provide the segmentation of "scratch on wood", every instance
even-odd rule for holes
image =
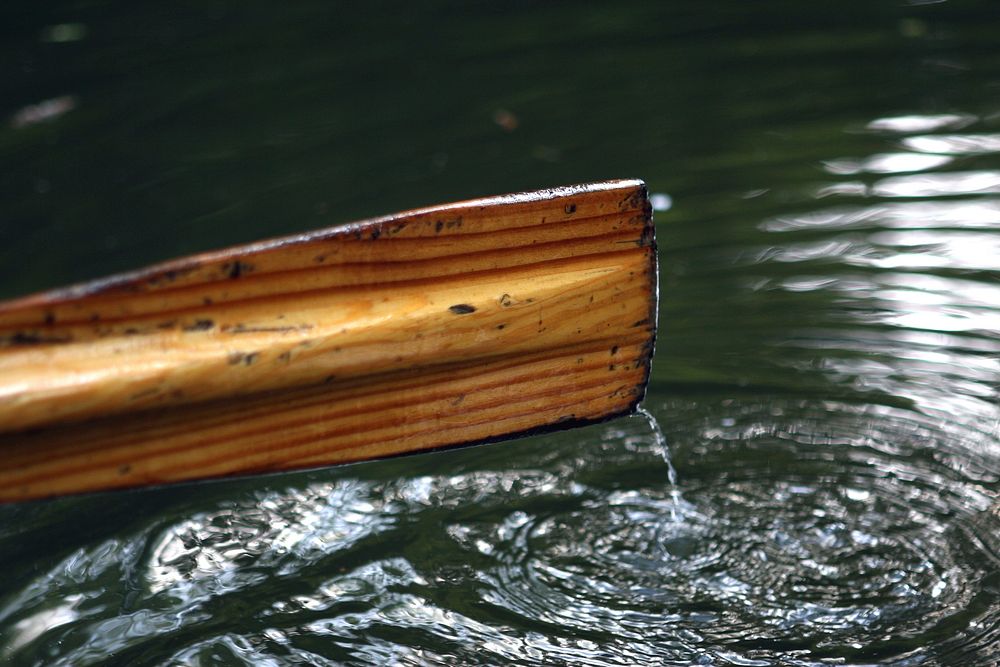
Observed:
[[[17,332],[9,336],[0,338],[0,340],[11,346],[20,345],[37,345],[55,343],[67,343],[72,341],[71,335],[53,336],[46,336],[31,332]]]
[[[293,326],[277,326],[273,327],[261,326],[247,326],[240,323],[235,325],[224,325],[221,330],[228,333],[240,334],[247,333],[286,333],[298,331],[307,331],[314,327],[308,324]]]
[[[131,395],[129,400],[138,400],[143,398],[147,398],[155,395],[159,393],[159,388],[157,387],[144,390]]]

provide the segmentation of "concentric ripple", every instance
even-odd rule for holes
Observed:
[[[574,509],[551,514],[514,511],[493,525],[461,533],[461,544],[489,543],[494,563],[483,576],[482,600],[534,622],[544,622],[551,634],[586,637],[604,650],[603,661],[627,665],[641,647],[656,647],[656,656],[672,664],[827,664],[827,659],[908,664],[933,664],[938,652],[928,647],[943,634],[966,633],[965,649],[987,656],[997,648],[995,633],[1000,624],[1000,604],[982,589],[996,579],[997,544],[975,536],[1000,530],[988,484],[996,480],[995,466],[984,481],[964,478],[938,462],[930,447],[943,454],[948,443],[920,441],[916,416],[897,411],[868,416],[848,406],[817,406],[772,403],[717,406],[727,414],[740,411],[742,425],[727,417],[703,430],[703,438],[684,452],[683,499],[675,519],[668,489],[588,490]],[[694,410],[674,405],[667,408],[667,423],[689,423]],[[777,406],[799,417],[778,423],[771,414]],[[825,431],[818,439],[814,420],[822,418]],[[756,428],[765,414],[772,427]],[[900,449],[912,456],[900,459]]]
[[[8,656],[58,645],[49,664],[97,664],[106,654],[134,660],[168,651],[173,665],[222,660],[233,663],[392,664],[510,663],[715,665],[938,664],[987,665],[1000,647],[1000,520],[995,502],[1000,459],[970,455],[964,443],[989,435],[974,427],[944,432],[927,416],[904,409],[778,399],[663,404],[656,412],[682,465],[676,505],[654,434],[641,418],[602,428],[583,441],[564,436],[512,445],[520,460],[550,460],[544,468],[494,467],[480,457],[449,476],[417,475],[367,480],[350,477],[226,501],[158,530],[76,552],[31,584],[4,611]],[[105,616],[116,597],[127,605],[110,619]]]

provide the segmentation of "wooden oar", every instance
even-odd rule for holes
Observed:
[[[138,271],[0,304],[0,501],[336,464],[429,449],[500,440],[527,433],[595,422],[633,411],[644,393],[655,332],[656,276],[654,234],[645,187],[640,181],[614,181],[468,201],[416,210],[321,231],[193,256]]]

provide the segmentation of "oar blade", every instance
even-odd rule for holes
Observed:
[[[0,407],[1,501],[335,464],[502,439],[606,419],[633,411],[644,392],[655,334],[656,261],[652,219],[642,182],[617,181],[477,200],[413,211],[309,234],[210,253],[87,284],[0,304]]]

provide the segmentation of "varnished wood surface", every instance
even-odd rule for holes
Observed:
[[[310,467],[498,439],[533,430],[594,421],[631,411],[643,393],[655,329],[655,251],[650,210],[641,181],[615,181],[431,207],[304,235],[200,255],[124,275],[0,304],[0,501],[255,472]]]

